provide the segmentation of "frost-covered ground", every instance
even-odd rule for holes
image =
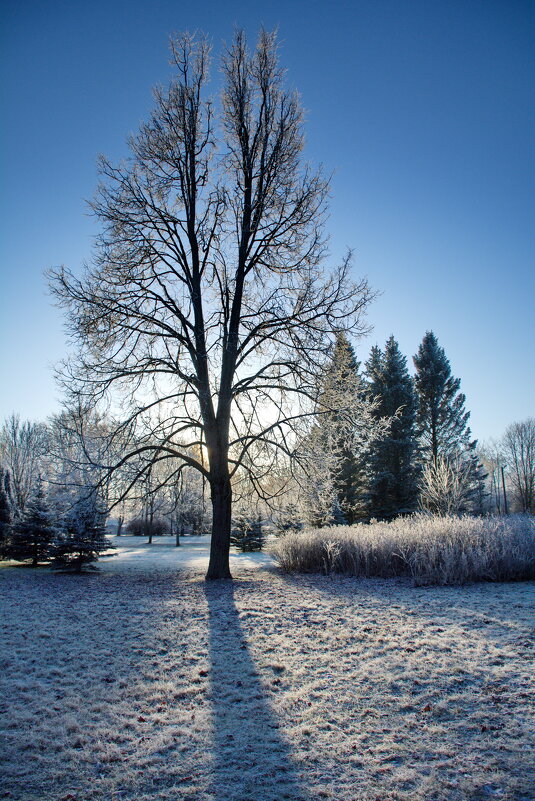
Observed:
[[[150,548],[136,539],[120,538],[120,555],[102,559],[99,574],[75,576],[9,566],[0,568],[3,614],[0,704],[4,760],[0,798],[22,801],[258,801],[329,799],[340,801],[463,801],[534,798],[533,611],[535,583],[483,584],[452,588],[413,588],[408,581],[283,575],[266,556],[235,555],[232,566],[236,582],[204,583],[207,540],[189,540],[180,550],[159,539]]]

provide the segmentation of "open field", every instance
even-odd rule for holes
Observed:
[[[414,588],[407,579],[359,579],[337,576],[284,576],[265,555],[233,556],[234,582],[204,583],[207,541],[189,542],[179,549],[158,541],[151,549],[130,538],[121,538],[120,555],[102,559],[99,573],[80,576],[53,574],[50,570],[3,566],[0,572],[3,611],[1,681],[3,784],[0,797],[17,801],[262,801],[329,799],[333,801],[471,801],[494,799],[521,801],[534,798],[535,780],[533,650],[534,583],[480,584],[457,587]]]

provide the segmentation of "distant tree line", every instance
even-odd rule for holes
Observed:
[[[102,550],[111,547],[106,539],[106,521],[113,505],[115,517],[110,526],[112,532],[147,536],[150,543],[155,535],[172,534],[179,546],[181,533],[200,534],[206,529],[207,522],[201,481],[179,475],[175,481],[165,483],[159,465],[153,465],[133,482],[129,469],[114,474],[113,483],[108,480],[107,463],[118,454],[110,452],[109,421],[93,413],[71,410],[52,417],[47,423],[23,421],[15,413],[5,420],[0,430],[0,557],[37,564],[51,561],[54,566],[79,570],[94,561]]]

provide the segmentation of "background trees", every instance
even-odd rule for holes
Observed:
[[[427,332],[415,358],[416,374],[414,379],[409,375],[406,362],[393,335],[388,339],[383,352],[378,346],[372,347],[362,380],[358,373],[358,364],[353,350],[345,338],[340,337],[321,381],[320,401],[338,394],[337,408],[344,409],[343,393],[353,392],[353,420],[359,420],[366,434],[357,441],[344,439],[344,415],[340,412],[329,413],[327,400],[306,444],[316,459],[308,475],[308,498],[304,496],[306,517],[314,526],[375,518],[386,520],[415,511],[419,506],[441,514],[472,512],[480,514],[488,510],[486,474],[476,452],[476,441],[471,440],[464,394],[460,392],[460,380],[452,377],[449,361],[433,333]],[[352,510],[353,517],[349,519],[348,509]]]
[[[314,425],[301,442],[294,456],[294,470],[299,473],[300,491],[305,518],[315,527],[333,523],[353,523],[365,514],[366,490],[365,462],[370,442],[384,431],[385,423],[373,416],[373,402],[367,397],[353,348],[345,335],[341,333],[337,337],[330,360],[317,380],[317,396]]]
[[[12,516],[12,504],[10,486],[10,476],[9,471],[0,467],[0,557],[1,557],[11,532]]]
[[[312,458],[328,460],[327,453],[331,456],[326,483],[331,489],[332,497],[327,501],[326,510],[328,518],[340,522],[353,523],[362,513],[363,500],[362,493],[365,448],[373,434],[374,429],[370,405],[367,401],[354,349],[343,332],[337,336],[331,359],[320,382],[317,410],[318,414],[318,436],[312,438],[314,454]]]
[[[68,315],[70,328],[79,346],[78,357],[65,374],[68,390],[83,407],[116,395],[127,412],[121,428],[133,434],[137,446],[124,454],[115,467],[132,458],[146,461],[141,471],[155,461],[172,460],[175,475],[187,467],[200,471],[210,486],[213,518],[209,578],[227,577],[233,480],[240,471],[258,488],[273,465],[276,451],[290,457],[294,443],[296,421],[312,414],[316,371],[328,359],[334,336],[341,330],[362,331],[361,314],[372,296],[366,282],[350,282],[348,260],[324,279],[320,265],[325,252],[322,230],[327,184],[321,174],[302,165],[302,113],[297,96],[284,88],[274,35],[261,31],[255,52],[249,54],[243,33],[238,32],[222,59],[224,86],[220,104],[214,105],[206,93],[210,50],[204,39],[185,36],[171,43],[175,77],[167,90],[156,89],[153,116],[130,141],[131,159],[117,167],[102,159],[102,181],[93,209],[103,225],[97,259],[81,280],[64,269],[52,274],[52,287]],[[196,449],[206,455],[205,461],[191,454]]]
[[[48,451],[48,443],[47,430],[45,424],[28,421],[21,421],[19,415],[12,414],[4,422],[0,431],[0,462],[9,473],[10,490],[13,506],[13,512],[16,517],[21,516],[34,489],[40,474],[46,470],[46,458]]]
[[[508,505],[505,481],[505,457],[503,453],[502,445],[500,441],[494,439],[487,442],[478,444],[477,453],[478,458],[484,469],[487,475],[487,486],[488,490],[487,499],[488,510],[500,514],[508,512]]]
[[[75,406],[66,408],[49,419],[46,425],[47,455],[47,479],[50,501],[57,516],[61,516],[65,511],[75,505],[81,495],[89,495],[98,488],[100,498],[105,508],[109,505],[111,496],[118,495],[129,477],[126,471],[121,475],[114,476],[114,483],[107,480],[109,463],[120,454],[121,442],[118,438],[110,444],[109,432],[113,424],[110,420],[93,409]]]
[[[232,544],[250,549],[262,548],[263,531],[299,532],[305,519],[314,526],[345,522],[336,481],[349,454],[351,464],[364,464],[366,469],[352,472],[348,483],[363,520],[381,516],[386,520],[408,513],[403,494],[407,473],[387,469],[388,465],[405,466],[404,455],[413,453],[412,469],[422,472],[417,486],[420,506],[436,515],[456,515],[468,510],[479,511],[473,504],[473,462],[460,454],[420,463],[417,432],[410,436],[410,416],[404,422],[403,413],[409,404],[401,404],[399,395],[389,393],[388,387],[410,392],[406,364],[392,336],[383,352],[375,346],[367,363],[368,393],[373,386],[373,404],[365,400],[360,376],[352,371],[353,380],[347,380],[346,370],[348,363],[354,371],[357,364],[354,352],[346,341],[333,349],[333,358],[320,385],[323,413],[299,450],[297,467],[312,462],[290,492],[277,493],[277,488],[288,486],[288,476],[275,476],[272,490],[277,502],[270,507],[259,507],[251,494],[241,489],[239,512],[233,518]],[[47,481],[38,478],[22,515],[14,516],[9,471],[0,466],[0,557],[36,563],[51,561],[63,568],[81,570],[110,545],[104,538],[105,512],[90,481],[85,485],[71,437],[55,418],[39,427],[45,431],[51,448],[47,457]],[[476,453],[488,474],[484,511],[503,513],[510,511],[534,512],[529,504],[534,480],[533,447],[534,424],[532,418],[509,426],[502,439],[482,446]],[[204,526],[204,496],[201,476],[191,483],[183,472],[173,484],[166,481],[167,464],[153,464],[150,505],[154,508],[152,534],[174,534],[178,545],[181,534],[202,534]],[[150,534],[146,526],[145,483],[137,481],[131,494],[125,497],[123,513],[129,521],[127,533]],[[79,445],[82,454],[94,445],[95,427],[87,426],[93,434],[85,446]],[[336,414],[326,401],[336,386]],[[387,478],[382,492],[373,480]],[[338,385],[337,363],[346,378]],[[390,491],[399,478],[400,495]],[[410,486],[414,488],[414,474],[409,470]],[[395,409],[393,418],[380,414]],[[120,480],[128,485],[131,474]],[[105,421],[100,421],[101,430],[106,431]],[[391,455],[399,452],[401,457],[393,460]],[[92,478],[92,466],[85,479]]]
[[[511,424],[506,430],[503,439],[503,452],[508,465],[510,478],[514,494],[514,498],[521,512],[535,512],[535,418],[529,418],[524,421]]]

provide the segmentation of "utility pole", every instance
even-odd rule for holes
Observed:
[[[508,508],[506,492],[504,468],[502,464],[501,468],[502,480],[503,493],[504,501],[504,511],[505,515],[508,515]]]

